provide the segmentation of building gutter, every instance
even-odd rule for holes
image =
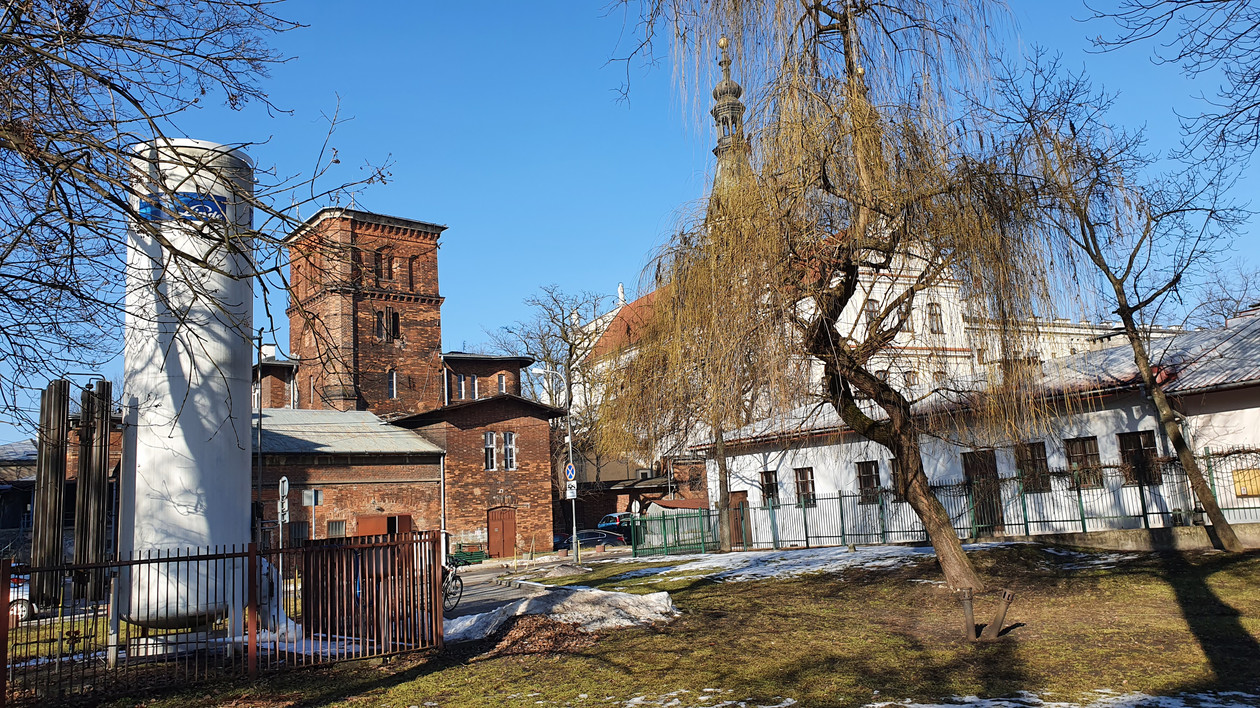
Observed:
[[[440,561],[442,565],[446,565],[447,537],[447,517],[446,494],[445,453],[443,453],[439,460],[440,482]]]

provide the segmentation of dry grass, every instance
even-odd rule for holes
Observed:
[[[1034,546],[1011,546],[976,552],[972,558],[995,587],[1009,587],[1017,596],[1006,622],[1014,627],[995,643],[968,643],[959,639],[960,612],[952,594],[931,582],[942,578],[933,560],[890,570],[862,570],[777,581],[726,583],[682,579],[670,591],[684,615],[668,625],[610,633],[591,645],[576,641],[564,627],[539,628],[551,637],[529,649],[520,629],[439,657],[380,667],[358,664],[277,676],[263,683],[160,698],[155,704],[184,707],[207,705],[272,706],[352,704],[396,706],[619,705],[636,696],[657,697],[680,690],[681,705],[702,704],[703,689],[722,689],[724,699],[794,698],[803,706],[860,706],[873,700],[936,699],[953,695],[1003,696],[1022,691],[1053,693],[1056,700],[1083,696],[1096,689],[1166,693],[1203,689],[1256,688],[1255,668],[1260,661],[1260,556],[1229,557],[1218,553],[1142,557],[1113,569],[1065,570],[1055,557]],[[671,585],[614,579],[626,571],[649,565],[618,564],[568,582],[654,591]],[[996,593],[977,598],[977,620],[987,622],[997,604]]]

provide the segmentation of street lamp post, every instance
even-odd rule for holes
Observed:
[[[568,466],[573,467],[572,431],[571,426],[571,403],[567,377],[563,371],[556,370],[540,367],[536,367],[529,370],[537,376],[552,375],[559,377],[565,392],[566,412],[566,436],[568,460]],[[578,537],[578,524],[576,512],[576,495],[570,499],[573,530],[571,539],[574,557],[574,562],[580,564],[580,543]]]

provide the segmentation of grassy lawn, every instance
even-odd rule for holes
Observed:
[[[931,558],[888,569],[851,569],[840,575],[811,575],[788,580],[721,582],[696,577],[660,582],[661,576],[624,577],[627,572],[661,563],[616,563],[560,582],[636,592],[669,591],[683,614],[669,625],[609,632],[594,642],[573,641],[574,633],[530,626],[536,646],[521,646],[519,635],[453,648],[447,655],[378,666],[359,664],[288,673],[254,685],[224,686],[163,696],[145,704],[178,707],[213,705],[268,706],[354,704],[377,706],[458,706],[621,705],[641,695],[653,706],[677,699],[684,706],[746,699],[769,705],[790,697],[803,706],[859,706],[880,700],[932,700],[956,695],[994,697],[1030,691],[1058,700],[1098,698],[1097,689],[1158,694],[1203,690],[1256,689],[1260,684],[1260,554],[1234,558],[1217,553],[1137,557],[1114,568],[1064,568],[1065,561],[1034,545],[993,547],[971,555],[993,588],[976,599],[977,622],[990,620],[1002,587],[1017,595],[1006,622],[1014,628],[992,643],[967,643],[960,638],[961,611]]]

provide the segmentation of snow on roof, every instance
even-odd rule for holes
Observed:
[[[387,423],[372,413],[364,411],[308,410],[307,409],[264,409],[262,428],[262,450],[268,454],[439,454],[444,452],[442,448],[419,434]],[[258,415],[254,413],[254,425],[256,430]]]
[[[1165,391],[1173,395],[1210,390],[1219,387],[1253,383],[1260,384],[1260,316],[1233,319],[1227,327],[1184,332],[1150,341],[1148,345],[1150,357],[1159,377],[1166,382]],[[1141,379],[1128,341],[1118,346],[1101,350],[1085,352],[1048,363],[1042,386],[1048,390],[1104,390],[1137,386]]]
[[[1225,328],[1187,331],[1151,340],[1148,347],[1152,361],[1169,395],[1182,395],[1241,385],[1260,385],[1260,315],[1233,319]],[[1046,394],[1119,390],[1139,387],[1140,379],[1131,348],[1127,341],[1110,348],[1082,353],[1045,362],[1039,387]],[[768,442],[776,439],[851,432],[828,402],[814,402],[755,422],[725,434],[727,443]],[[968,389],[981,390],[984,381],[978,377],[965,377],[950,382],[950,392],[936,391],[913,404],[915,413],[966,405]],[[867,400],[858,403],[871,419],[882,420],[887,414]],[[705,444],[690,448],[694,450],[707,448]]]
[[[0,464],[14,464],[35,463],[37,456],[37,448],[34,439],[31,439],[0,445]]]

